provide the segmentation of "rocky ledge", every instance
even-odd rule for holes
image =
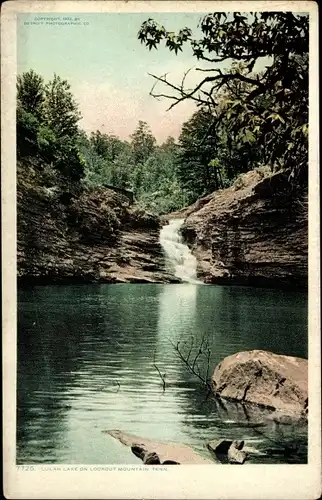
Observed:
[[[57,186],[46,187],[39,179],[39,171],[25,161],[17,167],[17,253],[18,279],[21,284],[32,283],[103,282],[107,283],[128,282],[172,282],[176,279],[166,271],[163,252],[159,242],[160,220],[155,216],[137,208],[125,194],[102,187],[69,191]]]
[[[212,387],[216,396],[241,402],[248,402],[277,410],[283,414],[306,419],[308,408],[308,361],[302,358],[280,355],[260,350],[242,352],[226,357],[216,368],[212,377]]]
[[[189,207],[179,212],[173,213],[169,217],[181,217],[186,219],[181,231],[198,261],[198,274],[205,282],[221,284],[234,284],[258,286],[294,286],[306,287],[308,274],[308,234],[307,191],[305,187],[296,191],[291,189],[287,172],[278,172],[270,176],[258,169],[241,175],[230,188],[217,191],[199,200]]]

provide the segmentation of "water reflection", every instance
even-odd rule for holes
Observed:
[[[79,332],[69,328],[69,322],[75,321],[74,311],[70,309],[67,319],[64,300],[60,300],[59,294],[54,306],[48,298],[48,289],[34,288],[25,298],[23,302],[23,309],[19,307],[18,322],[19,326],[18,339],[17,382],[17,424],[18,458],[19,464],[19,456],[31,456],[40,449],[49,450],[56,456],[56,450],[63,448],[63,436],[66,429],[66,424],[67,413],[70,408],[67,395],[68,387],[73,381],[75,371],[79,365],[79,357],[78,342]],[[45,452],[39,456],[41,462],[49,461]]]
[[[181,291],[180,284],[175,291],[165,289],[160,298],[159,311],[159,338],[163,336],[165,329],[171,325],[167,330],[175,344],[179,340],[183,354],[189,353],[192,337],[195,343],[190,357],[193,360],[203,339],[207,340],[212,352],[210,363],[210,374],[219,361],[226,356],[242,350],[257,349],[271,350],[275,352],[305,357],[307,353],[307,347],[304,341],[306,329],[306,313],[296,295],[291,296],[297,305],[294,311],[294,302],[290,302],[290,296],[281,291],[262,290],[260,294],[255,294],[253,290],[228,287],[208,287],[188,285]],[[212,397],[208,398],[200,380],[188,370],[186,365],[180,361],[176,366],[176,375],[186,384],[178,383],[176,387],[181,387],[180,397],[177,402],[181,406],[183,418],[182,423],[186,435],[185,442],[192,444],[202,453],[207,454],[203,445],[207,440],[224,438],[233,439],[244,439],[255,445],[253,461],[272,463],[279,457],[287,462],[306,461],[306,449],[304,445],[307,435],[307,425],[295,426],[276,426],[271,417],[272,412],[250,405],[243,405],[218,400]],[[201,373],[204,378],[208,368],[206,358],[199,357],[198,362],[201,366]],[[284,458],[284,453],[294,442],[301,443],[298,449]],[[169,342],[167,348],[167,360],[176,353]],[[271,454],[267,453],[268,448],[275,451]],[[165,346],[160,352],[164,354]],[[293,322],[296,317],[296,326]],[[183,390],[188,387],[192,390]],[[164,371],[167,366],[163,364]]]
[[[158,307],[158,339],[163,340],[165,332],[167,332],[169,337],[174,340],[179,340],[182,334],[185,336],[194,334],[195,330],[196,314],[196,302],[198,286],[189,284],[179,284],[177,285],[164,285],[159,298]]]
[[[18,337],[17,456],[18,463],[139,463],[138,459],[126,448],[102,433],[104,429],[119,428],[132,433],[157,439],[166,439],[188,443],[205,452],[203,445],[207,439],[234,433],[235,438],[244,437],[257,444],[265,441],[244,422],[258,420],[255,415],[246,416],[243,407],[205,399],[205,392],[196,377],[188,371],[177,355],[169,340],[175,343],[180,341],[182,346],[194,337],[196,349],[202,338],[206,336],[212,348],[211,369],[222,358],[239,350],[260,348],[293,355],[306,356],[306,295],[236,288],[181,284],[177,285],[128,285],[54,286],[35,287],[19,291]],[[286,440],[299,442],[306,439],[305,430],[290,431]],[[283,462],[275,445],[273,439],[271,444],[273,461]],[[162,391],[162,383],[154,363],[166,376],[166,390]],[[268,436],[275,436],[277,431],[270,422]]]

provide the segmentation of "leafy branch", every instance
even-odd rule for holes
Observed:
[[[295,187],[306,181],[308,157],[307,131],[308,119],[308,60],[309,20],[307,15],[288,12],[267,12],[243,14],[239,12],[225,13],[216,12],[205,15],[200,21],[201,38],[194,38],[190,29],[185,28],[176,33],[171,32],[151,19],[144,22],[138,34],[139,40],[151,50],[164,42],[166,48],[177,53],[186,45],[190,46],[194,55],[198,61],[204,62],[206,67],[198,67],[195,71],[209,73],[190,89],[186,84],[186,77],[190,70],[185,73],[180,84],[170,81],[167,76],[150,75],[155,81],[150,94],[157,98],[165,98],[171,101],[169,110],[184,101],[190,100],[202,109],[206,109],[216,118],[217,130],[212,129],[217,143],[227,136],[228,159],[225,160],[227,172],[233,168],[233,155],[239,157],[242,165],[251,157],[256,157],[275,168],[291,169]],[[268,59],[260,73],[256,70],[256,65],[259,61],[263,67],[264,58]],[[222,69],[215,65],[227,61],[227,69]],[[156,90],[157,85],[161,85],[163,90]],[[245,151],[245,158],[242,157],[241,150]],[[218,126],[223,129],[218,133]],[[243,148],[244,143],[250,145]],[[253,152],[257,148],[257,155]]]

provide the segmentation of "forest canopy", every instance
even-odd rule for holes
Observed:
[[[191,30],[185,26],[176,35],[150,18],[143,23],[138,34],[139,40],[150,50],[162,44],[178,55],[185,45],[189,45],[198,63],[207,63],[207,67],[199,67],[195,69],[200,73],[200,81],[192,88],[188,88],[185,83],[189,67],[180,84],[172,83],[167,76],[150,75],[156,80],[150,95],[169,99],[170,109],[187,99],[193,100],[200,109],[211,117],[209,126],[198,146],[202,150],[210,141],[218,147],[213,149],[213,159],[230,177],[233,171],[253,168],[258,164],[268,165],[273,169],[290,169],[291,177],[300,182],[305,182],[308,162],[308,71],[309,21],[307,15],[286,12],[222,13],[206,14],[200,21],[201,38],[194,37]],[[267,64],[259,71],[255,71],[255,65],[264,59]]]
[[[122,140],[114,135],[102,133],[99,129],[87,135],[78,124],[81,116],[77,103],[72,93],[68,82],[55,75],[51,81],[45,83],[41,75],[36,74],[32,69],[17,77],[17,148],[18,160],[27,157],[36,158],[39,172],[43,181],[48,188],[59,184],[70,191],[81,188],[101,186],[115,187],[132,191],[137,203],[144,208],[157,213],[165,213],[185,206],[194,195],[181,186],[177,173],[178,145],[171,136],[163,144],[159,145],[146,122],[140,120],[129,141]]]
[[[198,28],[200,36],[196,37],[189,28],[184,27],[176,34],[151,19],[145,20],[138,33],[138,38],[149,50],[156,49],[162,44],[179,57],[184,46],[191,49],[197,65],[194,71],[201,77],[192,89],[187,84],[188,67],[180,84],[172,82],[168,75],[151,75],[154,81],[151,91],[153,97],[168,99],[170,109],[186,100],[193,100],[197,111],[183,124],[178,140],[170,137],[162,144],[158,144],[148,124],[141,120],[127,141],[98,130],[86,134],[80,125],[81,114],[68,82],[57,75],[47,82],[32,69],[17,77],[17,151],[19,159],[29,156],[40,159],[44,182],[49,186],[59,183],[72,187],[114,186],[132,191],[137,203],[146,209],[161,214],[176,210],[215,190],[229,186],[239,174],[259,167],[271,171],[283,169],[289,172],[290,188],[307,185],[308,153],[308,16],[289,12],[237,13],[209,13],[200,20]]]

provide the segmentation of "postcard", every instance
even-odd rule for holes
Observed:
[[[315,499],[321,494],[320,288],[319,273],[318,65],[318,9],[315,2],[29,1],[5,1],[2,10],[2,153],[4,449],[4,489],[6,498],[163,499]]]

